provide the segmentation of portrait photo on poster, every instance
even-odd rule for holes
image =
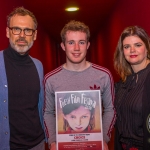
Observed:
[[[92,92],[68,92],[70,93],[64,92],[66,93],[59,93],[57,96],[57,108],[58,116],[57,114],[58,128],[58,134],[65,133],[69,134],[70,133],[80,133],[95,132],[99,132],[101,131],[100,120],[100,114],[96,112],[100,111],[99,110],[99,106],[98,95]]]

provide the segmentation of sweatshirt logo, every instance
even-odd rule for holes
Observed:
[[[147,118],[146,124],[147,128],[147,129],[150,133],[150,113]]]
[[[99,90],[100,88],[100,86],[96,86],[95,83],[93,87],[91,85],[90,88],[92,90]]]

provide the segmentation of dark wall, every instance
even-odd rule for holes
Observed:
[[[116,46],[120,35],[124,28],[128,26],[134,25],[138,25],[142,27],[147,30],[148,33],[150,33],[150,21],[149,16],[150,12],[149,5],[150,7],[150,2],[149,0],[145,0],[144,2],[140,0],[133,1],[129,0],[120,0],[122,1],[118,1],[107,18],[102,22],[102,24],[97,32],[97,36],[93,39],[91,39],[91,45],[89,50],[88,59],[90,61],[108,68],[112,73],[114,77],[114,78],[116,82],[119,78],[115,71],[113,67],[113,57]],[[50,37],[46,31],[42,28],[42,23],[41,25],[39,21],[38,31],[38,35],[33,47],[30,52],[31,56],[35,57],[41,60],[44,66],[45,73],[46,73],[52,70],[61,64],[65,61],[65,57],[59,45],[59,43],[55,43]],[[7,1],[1,1],[0,4],[1,7],[0,12],[1,21],[0,28],[0,34],[1,32],[0,40],[1,42],[0,47],[0,51],[8,46],[8,40],[5,35],[6,23],[6,17],[12,10],[14,8],[18,6],[25,6],[28,10],[28,6],[27,6],[22,2],[24,1],[14,0],[10,1],[6,0]]]
[[[150,35],[150,11],[149,7],[150,5],[150,1],[148,0],[140,1],[142,0],[122,0],[120,1],[119,1],[110,14],[104,21],[103,27],[100,29],[96,38],[92,40],[90,53],[91,59],[94,62],[100,65],[102,65],[108,68],[112,73],[115,81],[116,81],[120,78],[119,77],[116,73],[113,67],[113,57],[116,46],[118,42],[119,37],[121,33],[126,27],[134,25],[137,25],[143,27]]]
[[[46,73],[52,70],[57,67],[56,63],[56,55],[55,50],[56,48],[55,43],[50,37],[44,29],[43,29],[41,24],[39,24],[38,27],[38,32],[37,39],[34,44],[30,51],[30,55],[42,61],[44,68],[44,73]],[[23,2],[18,0],[14,0],[8,1],[10,0],[6,0],[4,1],[0,1],[0,7],[1,5],[0,14],[1,21],[0,28],[0,44],[1,42],[0,46],[0,50],[7,48],[9,43],[7,37],[6,39],[7,16],[14,8],[21,6],[23,6],[28,9],[29,8],[25,7]],[[30,11],[32,11],[31,9]]]

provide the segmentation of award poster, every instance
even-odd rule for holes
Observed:
[[[57,150],[103,150],[103,142],[102,121],[102,110],[101,101],[100,90],[88,90],[86,91],[73,91],[57,92],[55,93],[56,107],[56,126]]]

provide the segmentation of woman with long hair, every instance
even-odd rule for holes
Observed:
[[[119,40],[114,56],[114,66],[121,79],[116,85],[115,108],[116,108],[117,116],[116,127],[115,150],[146,150],[150,149],[150,44],[149,37],[145,30],[140,27],[136,26],[130,26],[125,29],[122,33]]]

